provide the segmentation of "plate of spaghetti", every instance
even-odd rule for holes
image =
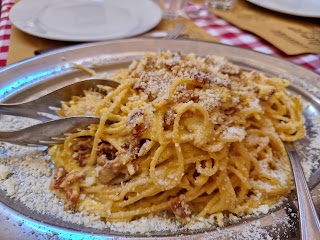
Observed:
[[[67,135],[64,143],[44,149],[36,149],[1,143],[0,176],[2,209],[0,213],[15,222],[13,216],[19,216],[24,224],[24,233],[31,229],[46,229],[46,234],[54,232],[61,238],[67,233],[72,237],[79,236],[85,237],[93,233],[96,238],[105,236],[152,237],[174,239],[178,236],[185,239],[208,239],[229,238],[242,239],[248,236],[252,239],[274,237],[289,238],[294,236],[292,221],[298,221],[294,199],[294,184],[290,164],[283,142],[295,142],[299,151],[305,173],[311,187],[318,189],[320,176],[317,170],[319,161],[320,111],[320,82],[317,74],[280,59],[246,50],[218,44],[180,40],[131,39],[104,43],[86,44],[48,54],[6,68],[0,71],[11,79],[1,82],[6,89],[0,97],[7,102],[19,101],[38,96],[57,87],[83,79],[90,75],[112,78],[121,84],[115,89],[100,85],[100,91],[84,90],[83,96],[74,96],[69,101],[63,102],[57,112],[62,117],[88,115],[100,117],[100,123]],[[30,120],[1,116],[1,126],[21,127],[34,123]],[[30,74],[26,78],[16,69],[25,68]],[[37,61],[45,61],[45,66],[41,69],[36,65]],[[7,232],[23,231],[11,226]],[[12,88],[19,81],[19,86]]]

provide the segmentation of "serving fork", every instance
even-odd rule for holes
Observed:
[[[14,131],[0,132],[0,141],[8,142],[14,144],[28,146],[48,146],[63,143],[64,139],[69,133],[73,133],[78,131],[79,129],[83,129],[87,127],[91,124],[98,124],[100,120],[100,117],[88,116],[79,116],[75,117],[71,117],[58,119],[49,121],[34,125],[29,127]]]
[[[72,96],[83,96],[84,93],[83,90],[97,90],[99,85],[104,85],[115,88],[120,84],[117,82],[112,80],[104,79],[91,78],[89,79],[83,80],[66,86],[49,93],[41,97],[31,101],[11,104],[12,103],[0,103],[0,114],[19,116],[31,118],[36,119],[42,121],[46,121],[58,118],[55,110],[61,106],[61,101],[66,101],[71,100]]]
[[[83,90],[96,90],[99,84],[115,88],[120,84],[116,81],[105,79],[98,79],[90,78],[92,79],[83,80],[56,90],[48,94],[34,100],[20,103],[10,104],[0,103],[0,114],[11,115],[32,118],[45,122],[22,129],[14,131],[0,131],[0,141],[10,142],[14,144],[31,146],[50,145],[62,143],[66,135],[66,134],[75,132],[79,129],[83,129],[91,124],[96,124],[100,121],[99,117],[91,116],[80,116],[65,118],[59,118],[55,110],[61,106],[61,101],[68,101],[74,96],[79,96],[83,95]]]

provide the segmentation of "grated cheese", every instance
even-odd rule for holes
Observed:
[[[225,141],[241,141],[245,138],[246,134],[246,132],[244,128],[240,127],[233,127],[233,126],[225,129],[222,136]]]
[[[7,179],[8,175],[10,174],[10,170],[9,167],[5,166],[7,165],[0,164],[0,180],[4,180]]]
[[[214,214],[207,218],[200,218],[192,219],[188,225],[184,226],[179,222],[172,219],[165,213],[158,216],[151,215],[134,220],[129,223],[125,222],[109,223],[111,222],[102,222],[99,217],[91,215],[87,217],[81,213],[72,213],[64,211],[63,204],[49,189],[52,176],[52,170],[47,155],[43,148],[28,148],[20,146],[16,146],[6,143],[0,143],[0,188],[6,191],[7,195],[16,199],[24,204],[29,208],[40,213],[57,217],[65,221],[100,229],[108,229],[119,232],[134,233],[149,233],[155,230],[160,231],[164,231],[175,232],[187,229],[194,230],[206,228],[214,226],[216,222]],[[307,179],[309,179],[314,169],[318,167],[319,163],[320,147],[320,119],[315,117],[310,120],[314,123],[308,138],[310,142],[306,149],[307,154],[303,156],[302,165]],[[272,239],[266,231],[262,229],[260,221],[255,221],[252,225],[243,229],[240,234],[234,235],[231,232],[218,230],[212,233],[207,233],[205,239],[212,239],[214,234],[221,234],[221,236],[228,237],[234,239]],[[22,118],[1,116],[0,127],[3,130],[10,130],[25,127],[36,123],[36,121]],[[225,137],[237,137],[240,139],[244,139],[243,133],[241,128],[229,128],[224,131]],[[223,59],[214,59],[216,66],[209,70],[213,72],[223,68],[228,69]],[[251,211],[256,215],[268,213],[272,208],[266,205],[263,205],[258,208]],[[162,97],[160,89],[157,84],[150,84],[158,88],[150,87],[149,91],[154,97]],[[287,180],[285,175],[281,174],[280,168],[277,174],[280,184]],[[256,108],[260,106],[257,99],[249,103],[249,108]],[[212,82],[220,82],[225,83],[222,75],[220,79],[211,79]],[[177,76],[189,75],[190,74],[177,71]],[[288,219],[276,219],[275,221],[282,222],[284,225]],[[165,64],[174,66],[177,62],[171,61]],[[312,92],[320,93],[318,89],[312,87]],[[207,97],[203,96],[201,99],[204,105]],[[271,189],[271,185],[264,185],[266,190]],[[156,76],[140,76],[143,77],[150,77],[157,81]],[[164,73],[158,72],[168,79],[169,76]],[[232,102],[237,103],[238,99],[232,99]],[[218,121],[218,115],[217,117],[211,121]],[[87,178],[86,181],[90,184],[91,180]],[[218,105],[219,99],[214,99]],[[255,181],[253,184],[262,184]],[[233,216],[234,221],[239,220]],[[189,66],[194,66],[189,61]],[[199,69],[193,69],[194,73]],[[236,71],[236,68],[229,71]],[[48,206],[48,202],[53,203]],[[149,87],[145,84],[143,87]]]

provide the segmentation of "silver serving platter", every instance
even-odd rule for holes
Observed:
[[[304,102],[310,105],[304,113],[308,124],[312,124],[309,117],[320,117],[320,76],[312,71],[279,58],[240,48],[214,43],[184,40],[136,39],[121,40],[78,45],[62,49],[13,64],[0,70],[0,101],[10,103],[34,98],[80,79],[87,78],[88,74],[73,67],[71,62],[81,64],[92,68],[98,72],[111,73],[117,70],[128,66],[134,59],[138,59],[145,53],[149,51],[155,52],[169,50],[195,54],[200,56],[211,55],[223,56],[246,70],[256,70],[271,76],[278,76],[286,78],[294,82],[289,91],[302,96]],[[229,238],[218,233],[222,230],[210,229],[205,231],[193,231],[173,233],[169,232],[157,232],[146,235],[140,234],[133,235],[90,228],[66,222],[51,216],[43,215],[32,211],[22,204],[7,197],[4,191],[0,190],[0,239],[4,240],[11,239],[120,239],[128,238],[133,239],[147,239],[151,238],[164,239],[216,239]],[[293,193],[287,203],[274,210],[272,214],[261,216],[259,218],[261,224],[260,228],[265,229],[270,236],[281,239],[299,239],[298,220],[287,212],[289,206],[296,214],[296,204]],[[315,170],[309,182],[315,203],[318,215],[320,214],[320,199],[319,192],[320,168]],[[230,225],[224,228],[234,236],[246,228],[251,227],[251,222],[255,219],[248,219],[239,223]],[[282,224],[274,221],[274,216],[280,219],[290,217],[291,227],[286,229]],[[313,87],[313,94],[307,91]]]

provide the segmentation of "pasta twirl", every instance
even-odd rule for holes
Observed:
[[[241,215],[250,213],[252,209],[265,204],[271,205],[290,192],[293,188],[290,164],[283,145],[282,141],[292,141],[304,137],[305,133],[301,102],[299,96],[289,96],[284,89],[290,82],[279,78],[271,78],[255,72],[244,72],[223,58],[211,56],[197,57],[192,54],[163,52],[147,54],[138,61],[133,62],[128,69],[121,70],[113,78],[122,84],[105,95],[94,92],[86,92],[84,97],[75,97],[69,102],[64,102],[58,112],[61,116],[84,115],[94,115],[102,117],[99,125],[91,125],[90,128],[68,136],[63,145],[56,145],[49,150],[56,168],[56,173],[51,187],[65,202],[66,208],[100,216],[110,221],[127,221],[147,214],[168,211],[173,213],[178,219],[185,219],[193,215],[206,216],[213,214],[230,213]]]

